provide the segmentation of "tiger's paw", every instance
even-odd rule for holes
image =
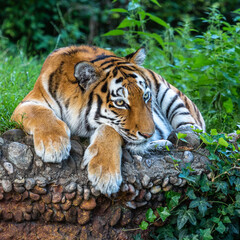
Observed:
[[[120,167],[121,155],[119,154],[115,154],[110,151],[103,151],[104,148],[96,146],[98,144],[91,144],[85,152],[82,167],[83,169],[88,164],[88,177],[95,189],[101,191],[101,193],[110,195],[113,193],[119,192],[118,191],[122,182],[122,179]]]
[[[35,131],[34,134],[34,146],[36,153],[39,157],[41,157],[44,162],[53,163],[59,163],[64,159],[68,158],[70,151],[71,147],[70,140],[69,135],[70,137],[70,131],[66,125],[65,128],[61,128],[57,129],[55,126],[52,130],[52,131],[40,129]]]
[[[155,151],[161,150],[167,148],[172,148],[173,146],[173,145],[170,141],[163,139],[162,140],[158,140],[150,142],[148,148],[148,150],[154,150],[152,151],[157,150]]]

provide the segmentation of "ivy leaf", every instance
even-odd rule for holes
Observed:
[[[221,182],[215,182],[215,184],[217,188],[216,192],[219,192],[221,189],[221,192],[225,195],[229,194],[228,193],[228,186],[227,182],[219,181]]]
[[[229,99],[224,102],[223,101],[223,106],[225,109],[227,114],[228,113],[232,113],[233,109],[233,103],[231,98],[227,98]]]
[[[227,141],[225,141],[222,137],[220,138],[219,138],[218,142],[221,146],[228,147],[228,145]]]
[[[202,215],[203,216],[205,216],[205,214],[207,210],[207,209],[212,207],[210,203],[208,203],[206,199],[202,197],[200,198],[198,198],[192,201],[191,202],[189,206],[191,208],[195,208],[197,207],[199,211]]]
[[[147,229],[149,224],[145,221],[142,221],[140,225],[139,226],[142,230],[146,230]]]
[[[139,232],[137,235],[133,236],[133,239],[136,240],[144,240],[141,238],[141,234]]]
[[[231,221],[229,217],[228,216],[224,216],[223,221],[223,223],[231,223]]]
[[[211,229],[209,228],[207,229],[200,229],[200,235],[202,240],[212,240],[213,238],[211,235]]]
[[[201,190],[204,192],[206,192],[210,190],[210,185],[212,184],[208,179],[206,175],[203,175],[200,180]]]
[[[189,222],[193,225],[196,225],[197,223],[196,216],[195,218],[196,212],[192,209],[190,209],[186,211],[187,216],[188,214],[188,218]]]
[[[160,207],[156,209],[158,210],[157,211],[162,221],[164,222],[167,218],[168,217],[172,214],[170,212],[167,208],[168,207]]]
[[[152,223],[152,221],[153,223],[156,218],[157,218],[155,214],[154,214],[152,209],[150,208],[149,208],[146,213],[146,220]]]
[[[222,222],[221,220],[218,224],[218,227],[216,229],[219,233],[223,234],[226,229],[226,228]]]
[[[236,191],[240,191],[240,178],[239,177],[234,181],[236,182],[234,182],[236,186],[235,187]]]
[[[189,218],[188,213],[187,215],[185,211],[184,214],[179,214],[177,220],[177,226],[178,230],[182,229],[183,227],[187,222]]]
[[[186,193],[188,197],[192,200],[196,199],[197,198],[195,194],[193,189],[188,188],[187,193]]]
[[[182,195],[175,195],[177,196],[173,196],[170,201],[168,205],[168,207],[170,210],[177,206],[179,202],[179,200],[181,196]]]

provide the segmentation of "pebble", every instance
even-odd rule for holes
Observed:
[[[153,162],[152,161],[151,159],[146,159],[145,162],[148,168],[150,168],[151,167]]]
[[[112,226],[112,227],[116,225],[119,221],[121,217],[122,213],[122,211],[121,207],[116,207],[118,208],[115,208],[113,212],[109,221],[110,226]]]
[[[25,179],[23,178],[21,179],[15,179],[14,181],[14,185],[19,186],[23,186],[25,182]]]
[[[183,178],[182,182],[179,187],[182,187],[186,185],[187,181],[184,179]]]
[[[163,182],[162,186],[163,188],[167,186],[169,182],[169,178],[167,177],[166,177]]]
[[[142,156],[138,155],[133,155],[133,159],[140,162],[142,161]]]
[[[47,184],[47,179],[44,177],[37,177],[36,179],[35,177],[36,183],[39,187],[45,187]]]
[[[163,187],[163,191],[165,191],[166,192],[171,190],[173,186],[170,184],[165,187]]]
[[[91,194],[92,192],[93,196],[97,197],[102,193],[98,190],[96,190],[93,186],[91,189]]]
[[[63,204],[61,204],[61,208],[65,211],[66,211],[71,207],[72,203],[70,200],[68,200]]]
[[[0,137],[0,145],[3,145],[4,143],[4,139]]]
[[[35,186],[33,190],[33,192],[38,194],[43,195],[47,194],[47,190],[48,189],[37,186]]]
[[[76,192],[71,192],[73,193],[65,193],[65,195],[62,199],[62,203],[63,202],[63,198],[67,198],[65,199],[71,200],[76,196]]]
[[[39,158],[39,160],[36,160],[35,163],[38,168],[41,168],[43,165],[43,160],[42,162]]]
[[[146,201],[142,202],[137,202],[136,205],[137,208],[140,207],[147,205],[148,202]]]
[[[45,195],[42,195],[41,197],[44,203],[49,204],[52,202],[52,195],[53,194],[49,193]]]
[[[145,194],[145,198],[147,201],[151,201],[150,200],[152,196],[151,192],[149,192]]]
[[[78,185],[74,182],[72,182],[65,187],[65,192],[70,193],[71,193],[76,190],[77,186]]]
[[[57,203],[61,202],[62,197],[62,193],[60,192],[54,192],[52,195],[52,203]]]
[[[172,177],[172,175],[169,179],[169,182],[174,185],[176,185],[174,184],[178,182],[178,178],[176,177]]]
[[[32,162],[33,158],[33,154],[30,148],[24,144],[23,144],[16,142],[11,142],[8,146],[8,160],[12,163],[18,168],[20,169],[27,170],[30,166]]]
[[[121,189],[122,192],[126,192],[130,189],[129,188],[128,184],[124,183],[126,184],[122,184]]]
[[[32,200],[37,201],[40,199],[40,195],[36,194],[32,192],[29,192],[29,196]]]
[[[160,192],[161,190],[161,186],[157,185],[158,186],[153,186],[150,190],[150,191],[152,194],[156,194]]]
[[[132,184],[128,184],[128,189],[130,193],[134,194],[135,193],[135,189],[133,185]]]
[[[193,152],[188,151],[184,151],[183,158],[183,162],[185,163],[189,163],[193,162],[194,158],[193,154],[191,153]]]
[[[133,163],[133,159],[130,153],[129,154],[129,150],[128,152],[125,148],[123,151],[123,159],[130,163]]]
[[[78,195],[77,196],[73,201],[72,204],[75,206],[79,206],[83,199],[82,196]]]
[[[31,190],[35,185],[36,184],[34,179],[32,178],[27,178],[25,181],[25,187],[27,190]]]
[[[14,189],[17,193],[21,193],[25,192],[25,188],[22,186],[18,186],[14,184],[13,187],[14,185]]]
[[[12,189],[12,185],[11,181],[7,180],[2,180],[2,185],[4,192],[10,192]]]
[[[90,213],[92,212],[84,210],[83,210],[79,208],[77,210],[77,220],[80,225],[85,225],[88,221],[89,223],[90,217]]]
[[[13,165],[12,164],[8,162],[4,162],[3,165],[5,169],[8,173],[8,174],[12,174],[14,170],[13,169]]]
[[[172,164],[174,163],[172,158],[171,157],[167,155],[167,156],[164,157],[164,160],[169,163],[173,163]]]
[[[126,207],[130,208],[131,209],[136,209],[136,205],[135,202],[131,201],[125,203]]]
[[[154,185],[158,185],[162,183],[162,179],[158,179],[154,181],[153,182]]]
[[[150,181],[150,177],[148,175],[144,174],[144,175],[141,182],[144,188],[145,186],[145,189],[148,185]]]
[[[96,206],[96,202],[95,198],[91,198],[88,200],[83,200],[80,206],[81,209],[86,210],[93,210]]]
[[[157,200],[160,202],[164,200],[164,195],[163,194],[159,194]]]
[[[133,175],[131,175],[127,177],[127,182],[131,183],[132,184],[136,181],[136,177]]]
[[[75,153],[81,156],[83,156],[84,151],[82,145],[81,147],[81,143],[80,145],[76,140],[71,140],[71,153]]]
[[[84,188],[84,193],[83,194],[84,200],[89,200],[90,194],[90,190],[88,188]]]
[[[83,187],[81,185],[77,184],[77,190],[80,195],[83,193]]]

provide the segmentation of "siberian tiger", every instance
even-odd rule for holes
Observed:
[[[88,176],[93,185],[103,193],[110,194],[118,191],[122,181],[121,170],[121,162],[122,146],[136,153],[147,151],[152,146],[150,142],[158,140],[168,143],[166,140],[173,129],[177,129],[182,126],[193,126],[205,130],[205,124],[201,114],[193,102],[159,75],[141,66],[145,58],[145,51],[142,47],[137,51],[125,57],[117,57],[114,53],[97,47],[81,46],[72,46],[56,50],[48,56],[44,63],[39,76],[33,89],[16,108],[11,119],[21,123],[26,132],[33,135],[36,154],[46,162],[58,163],[69,157],[70,147],[70,135],[72,134],[90,138],[90,144],[84,155],[82,167],[88,166]]]

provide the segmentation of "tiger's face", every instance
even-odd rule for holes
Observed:
[[[147,141],[153,134],[155,129],[152,115],[151,96],[151,91],[147,84],[141,76],[135,73],[125,77],[120,73],[120,74],[110,81],[108,92],[106,96],[105,112],[106,112],[108,116],[114,119],[110,124],[123,138],[127,143],[134,144],[141,144]]]
[[[152,113],[152,97],[151,93],[150,82],[144,74],[144,69],[139,66],[136,62],[136,58],[141,59],[142,52],[140,51],[130,59],[117,57],[100,56],[99,59],[103,58],[103,60],[97,60],[93,65],[85,62],[79,63],[75,68],[75,76],[80,82],[81,86],[85,89],[87,97],[86,102],[87,108],[85,116],[93,130],[103,123],[114,128],[123,138],[128,145],[132,145],[134,147],[144,145],[154,133],[155,129]],[[134,62],[130,60],[134,58]],[[87,107],[91,105],[91,109]]]

